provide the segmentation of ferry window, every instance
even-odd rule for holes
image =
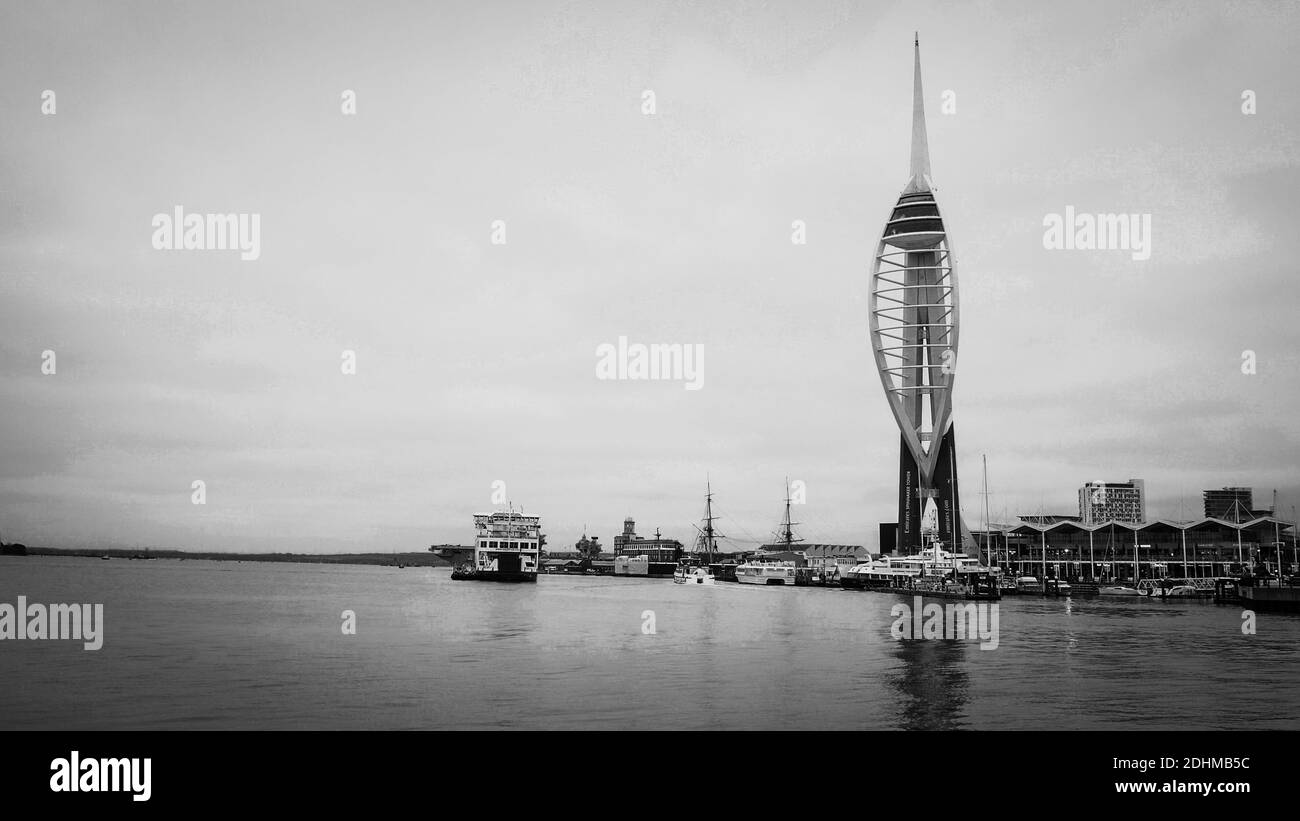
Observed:
[[[488,541],[486,540],[480,540],[480,547],[483,548],[487,548],[488,546]]]
[[[494,549],[498,547],[498,542],[496,541],[492,541],[489,543],[489,547]]]

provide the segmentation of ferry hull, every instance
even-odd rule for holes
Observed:
[[[538,574],[534,572],[514,571],[479,570],[454,570],[451,575],[452,580],[463,580],[490,581],[512,583],[536,583]]]

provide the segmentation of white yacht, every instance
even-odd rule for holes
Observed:
[[[939,546],[925,548],[919,553],[901,557],[881,556],[854,566],[844,576],[841,582],[842,586],[856,588],[908,587],[913,579],[924,577],[940,577],[953,573],[963,574],[992,571],[967,554],[948,551]]]

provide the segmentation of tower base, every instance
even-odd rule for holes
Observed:
[[[896,549],[903,555],[917,553],[925,546],[922,536],[923,518],[927,500],[933,498],[937,512],[938,537],[946,550],[957,551],[962,550],[963,540],[958,485],[955,466],[955,429],[951,424],[939,444],[940,448],[934,478],[923,477],[904,440],[900,437],[900,461],[897,538]]]

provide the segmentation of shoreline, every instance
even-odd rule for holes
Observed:
[[[273,562],[433,567],[450,567],[452,563],[428,552],[311,554],[287,553],[256,553],[200,552],[176,550],[138,550],[115,548],[111,549],[26,547],[26,558],[49,556],[66,556],[96,558],[108,557],[117,560],[175,559],[251,562]]]

